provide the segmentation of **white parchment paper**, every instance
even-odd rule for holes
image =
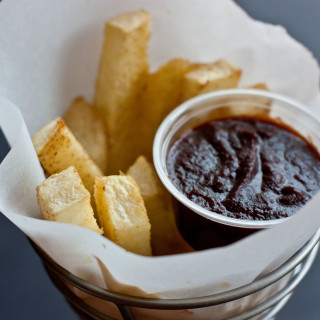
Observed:
[[[320,194],[316,196],[289,221],[251,236],[228,247],[187,254],[164,257],[144,257],[127,252],[103,237],[91,231],[80,227],[42,220],[36,200],[35,187],[45,178],[35,153],[28,133],[33,134],[45,124],[64,112],[73,98],[81,94],[92,100],[95,80],[103,37],[103,27],[106,20],[120,13],[143,8],[151,12],[153,19],[153,32],[149,50],[152,70],[173,57],[181,57],[196,61],[214,61],[222,57],[243,69],[242,86],[264,81],[274,92],[282,93],[305,103],[312,102],[313,111],[317,109],[319,89],[319,67],[311,53],[289,36],[282,27],[269,25],[253,20],[230,0],[163,0],[159,1],[135,0],[108,0],[13,1],[5,0],[0,3],[0,95],[7,98],[0,98],[0,124],[13,148],[0,165],[0,210],[56,261],[71,272],[99,286],[139,295],[181,298],[216,293],[249,283],[258,276],[280,265],[302,246],[320,228]]]

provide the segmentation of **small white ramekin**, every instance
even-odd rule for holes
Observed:
[[[155,137],[153,148],[153,157],[156,170],[162,182],[167,189],[178,201],[182,205],[198,215],[217,223],[232,227],[243,229],[261,229],[268,228],[289,218],[262,221],[244,220],[227,217],[217,213],[208,210],[194,203],[190,200],[180,191],[171,182],[167,168],[167,160],[169,149],[176,140],[187,131],[201,124],[220,117],[224,118],[228,115],[263,117],[275,122],[285,124],[292,128],[309,141],[316,148],[320,151],[320,123],[308,110],[306,106],[292,99],[281,95],[259,90],[245,89],[234,89],[230,90],[217,91],[198,96],[185,102],[170,113],[165,119],[160,126]]]

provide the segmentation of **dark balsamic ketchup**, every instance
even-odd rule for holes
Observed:
[[[170,177],[174,185],[193,202],[211,211],[232,218],[252,220],[270,220],[291,216],[313,196],[320,188],[320,156],[313,146],[291,129],[273,122],[259,119],[241,117],[216,120],[204,124],[186,133],[172,145],[168,155],[167,164]]]

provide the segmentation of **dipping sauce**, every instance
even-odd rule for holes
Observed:
[[[277,219],[291,216],[313,196],[320,188],[320,156],[314,147],[292,130],[286,127],[265,120],[241,117],[216,120],[204,124],[186,133],[172,145],[167,158],[167,166],[170,178],[174,185],[186,196],[192,201],[202,207],[216,213],[233,218],[251,220],[266,220]]]

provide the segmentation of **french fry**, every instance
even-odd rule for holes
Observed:
[[[130,168],[127,172],[137,183],[139,185],[151,225],[151,243],[154,256],[155,255],[160,255],[189,252],[194,251],[190,245],[183,239],[177,228],[170,195],[161,183],[152,165],[147,161],[145,157],[140,156]]]
[[[231,108],[230,109],[227,114],[224,115],[224,117],[247,116],[254,116],[258,117],[259,116],[268,115],[270,111],[268,107],[269,107],[271,103],[271,99],[267,98],[260,97],[258,98],[249,98],[241,102],[239,101],[237,105]],[[255,89],[269,91],[269,89],[265,83],[259,83],[246,87],[249,89]],[[259,105],[261,105],[267,107],[266,109],[262,111],[259,107]]]
[[[97,208],[99,224],[103,227],[105,236],[120,246],[127,250],[138,254],[151,256],[150,231],[150,224],[142,197],[138,186],[131,176],[117,175],[105,177],[97,177],[95,185],[95,199]]]
[[[90,194],[84,186],[82,181],[78,173],[75,168],[71,166],[59,173],[52,175],[44,181],[36,188],[38,203],[43,217],[47,220],[73,224],[88,228],[102,235],[103,230],[99,228],[95,219],[94,216],[93,210],[90,204]]]
[[[232,106],[232,102],[228,108],[215,110],[211,115],[211,119],[218,118],[222,118],[247,116],[254,116],[258,117],[259,116],[268,115],[270,110],[267,108],[263,111],[256,105],[262,105],[267,107],[271,105],[271,100],[268,98],[264,98],[260,97],[258,98],[249,98],[237,101],[237,104]],[[257,89],[261,90],[270,91],[266,84],[262,83],[258,83],[253,85],[245,87],[248,89]]]
[[[262,90],[269,91],[269,90],[268,86],[264,83],[256,83],[256,84],[246,87],[252,89],[257,89]]]
[[[186,73],[183,79],[182,85],[182,89],[181,102],[185,101],[195,96],[212,91],[233,88],[237,87],[241,74],[241,70],[234,67],[225,61],[224,60],[220,60],[211,64],[199,64],[192,68],[190,72]]]
[[[64,120],[66,124],[91,157],[103,172],[106,172],[107,168],[107,138],[105,125],[103,120],[97,112],[97,110],[92,106],[82,97],[77,97],[72,103],[64,116]]]
[[[122,170],[126,170],[134,160],[136,156],[135,154],[140,142],[140,138],[138,134],[139,122],[140,106],[137,102],[138,93],[142,90],[148,70],[148,63],[147,48],[150,35],[150,30],[151,18],[149,13],[143,10],[125,14],[116,17],[106,22],[105,37],[96,86],[94,101],[94,106],[98,108],[103,116],[107,126],[108,142],[109,146],[108,155],[108,174],[115,174]]]
[[[60,172],[73,165],[79,173],[84,185],[89,191],[93,195],[95,176],[103,176],[103,173],[91,158],[83,147],[78,141],[67,127],[61,118],[57,118],[57,119],[49,123],[45,126],[33,136],[32,141],[40,161],[44,169],[49,175]]]
[[[142,92],[141,97],[141,104],[143,108],[142,120],[142,135],[143,139],[142,143],[141,154],[145,154],[150,159],[152,159],[152,146],[154,137],[158,127],[162,121],[179,103],[181,88],[181,82],[184,74],[188,71],[191,64],[186,60],[178,58],[170,61],[159,68],[159,70],[148,75],[145,88]]]

